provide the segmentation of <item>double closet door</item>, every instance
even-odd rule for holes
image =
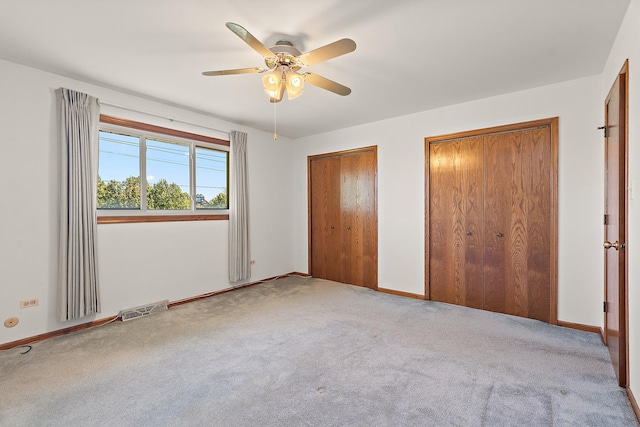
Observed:
[[[377,151],[375,146],[361,149],[308,157],[309,185],[309,207],[310,241],[309,250],[310,274],[315,277],[377,289],[377,210],[376,193]]]
[[[427,264],[428,268],[426,292],[431,300],[466,306],[557,323],[557,239],[556,186],[557,118],[426,139],[428,158]]]

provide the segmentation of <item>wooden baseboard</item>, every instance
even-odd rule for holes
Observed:
[[[594,333],[599,334],[601,337],[603,333],[601,328],[596,326],[588,325],[581,324],[563,321],[558,321],[557,325],[560,326],[578,330]]]
[[[425,299],[425,296],[423,295],[411,293],[400,291],[377,287],[377,291],[390,294],[406,297],[423,300]]]
[[[640,408],[630,388],[628,386],[626,390],[627,391],[627,395],[638,420],[640,423]]]
[[[117,315],[86,323],[33,336],[10,342],[4,344],[0,344],[0,350],[6,350],[30,344],[52,338],[100,326],[118,320]],[[290,276],[311,277],[306,273],[292,272],[291,273],[280,275],[254,282],[205,294],[176,301],[171,302],[167,305],[171,307],[183,304],[229,292],[276,280],[281,278]]]
[[[222,294],[233,291],[250,287],[264,283],[273,281],[282,278],[292,276],[310,277],[310,275],[304,273],[294,272],[289,273],[272,277],[234,287],[223,289],[218,291],[214,291],[209,293],[187,298],[171,302],[168,304],[169,308],[175,306],[199,300]]]
[[[6,350],[35,343],[40,341],[88,329],[106,324],[114,321],[118,319],[118,316],[110,316],[112,317],[105,318],[90,322],[66,328],[41,334],[34,336],[3,344],[0,344],[0,350]]]

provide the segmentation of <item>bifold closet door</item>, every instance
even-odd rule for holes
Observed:
[[[549,126],[521,131],[489,135],[484,137],[484,164],[485,184],[484,207],[485,228],[484,241],[485,247],[484,268],[485,309],[550,322],[550,280],[551,258],[550,249],[551,211],[551,135]]]
[[[427,222],[425,292],[428,299],[545,321],[554,325],[557,321],[557,117],[528,122],[425,138],[428,203]]]
[[[430,145],[429,191],[430,195],[429,204],[430,219],[429,226],[429,241],[431,300],[483,309],[483,190],[482,186],[483,174],[482,168],[483,152],[482,138],[477,137],[439,143]]]
[[[341,184],[340,163],[340,157],[335,156],[315,159],[310,162],[310,195],[311,235],[310,264],[312,276],[335,281],[342,281],[341,258],[340,252],[342,243],[341,228],[341,203],[340,188]]]
[[[312,276],[345,283],[377,289],[377,202],[376,193],[377,151],[375,146],[366,148],[309,157],[309,207],[310,241],[309,250],[310,272]]]
[[[375,190],[376,186],[376,153],[371,150],[350,154],[346,154],[341,157],[341,178],[342,248],[341,252],[342,282],[373,288],[377,288],[377,215]]]

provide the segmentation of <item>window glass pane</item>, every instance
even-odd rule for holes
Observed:
[[[139,138],[117,133],[100,131],[99,136],[99,156],[97,202],[97,209],[140,209],[140,185]]]
[[[228,209],[227,190],[227,177],[228,153],[226,152],[196,146],[196,209]]]
[[[190,210],[190,195],[189,146],[155,140],[146,139],[147,209],[152,210]]]

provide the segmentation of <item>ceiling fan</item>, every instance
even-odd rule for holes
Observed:
[[[282,40],[277,42],[275,46],[268,48],[240,25],[227,21],[226,26],[252,48],[263,57],[267,68],[258,67],[202,72],[206,76],[215,76],[250,73],[263,73],[269,71],[262,79],[265,91],[269,96],[272,103],[281,102],[286,88],[288,99],[294,99],[302,93],[305,82],[340,95],[345,96],[351,94],[351,89],[334,81],[309,72],[299,72],[303,67],[310,66],[345,54],[356,50],[356,45],[353,40],[345,38],[303,54],[288,41]]]

